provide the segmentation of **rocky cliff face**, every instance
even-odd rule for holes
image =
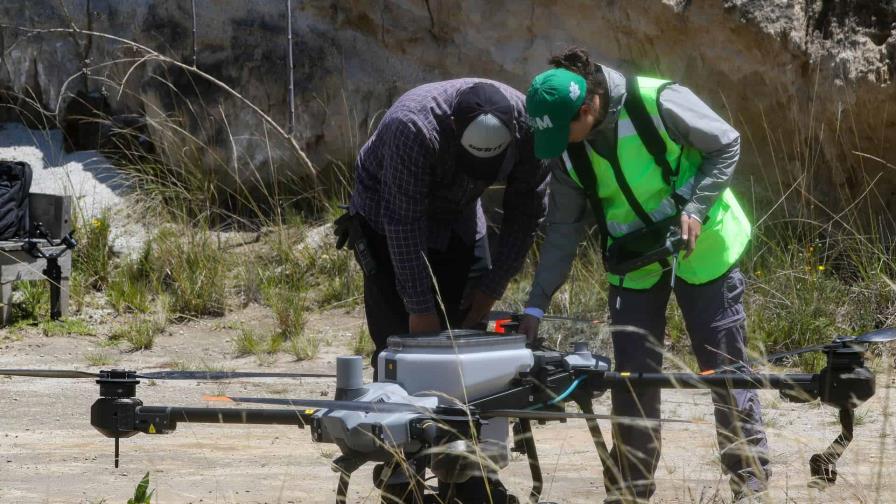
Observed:
[[[546,57],[573,43],[589,49],[597,60],[626,69],[680,80],[734,122],[744,135],[744,162],[738,181],[778,193],[798,180],[800,189],[825,204],[842,205],[844,199],[871,187],[870,199],[889,216],[896,214],[896,169],[886,163],[896,164],[896,110],[891,111],[896,69],[896,6],[885,0],[653,0],[560,1],[407,0],[341,1],[293,1],[292,20],[295,61],[296,139],[315,162],[350,159],[386,107],[402,92],[425,81],[472,75],[498,79],[524,90],[531,76],[545,68]],[[66,33],[28,33],[11,27],[40,28],[80,27],[132,40],[190,64],[193,44],[190,0],[63,0],[30,0],[0,1],[0,19],[4,19],[0,88],[28,93],[50,110],[85,82],[80,78],[67,81],[84,66],[93,67],[86,87],[109,90],[113,110],[183,117],[188,129],[214,147],[214,156],[236,176],[283,177],[265,166],[299,169],[300,165],[271,129],[234,97],[202,79],[152,60],[132,67],[144,54],[111,39]],[[285,0],[196,0],[197,66],[241,93],[285,128],[288,119],[287,16]],[[116,85],[127,76],[120,99]]]

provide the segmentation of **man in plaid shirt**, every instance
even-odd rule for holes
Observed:
[[[446,327],[473,327],[485,317],[520,268],[532,243],[537,226],[546,212],[546,192],[549,166],[535,157],[522,93],[495,81],[467,78],[426,84],[408,91],[392,105],[358,156],[350,213],[358,219],[377,271],[364,277],[364,295],[367,324],[376,348],[372,361],[376,375],[377,357],[391,335],[438,332]],[[503,216],[497,249],[489,269],[470,293],[469,308],[460,308],[477,250],[487,249],[486,224],[479,198],[488,187],[498,184],[504,185]]]
[[[389,335],[434,332],[444,329],[446,320],[454,327],[475,325],[487,314],[521,266],[534,238],[536,228],[546,211],[546,189],[549,167],[535,158],[522,94],[504,84],[480,79],[460,79],[421,85],[400,97],[387,112],[374,133],[361,150],[356,165],[356,180],[350,208],[352,214],[361,216],[366,235],[378,266],[376,273],[365,278],[365,303],[368,325],[378,353]],[[486,223],[479,198],[489,185],[505,184],[502,227],[493,265],[473,292],[470,310],[463,320],[458,320],[460,299],[474,258],[474,244],[486,236]],[[433,287],[437,288],[446,313],[442,313]]]

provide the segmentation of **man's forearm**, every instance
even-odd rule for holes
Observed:
[[[581,221],[576,223],[554,224],[548,227],[544,242],[541,247],[538,266],[536,270],[526,306],[546,311],[555,292],[565,283],[576,255],[578,244],[584,235],[584,225]]]
[[[432,294],[432,278],[425,258],[426,246],[426,236],[425,223],[401,224],[392,223],[386,225],[386,235],[396,283],[396,288],[404,301],[407,311],[412,314],[430,313],[435,311],[435,301]]]
[[[565,282],[576,254],[578,245],[582,240],[585,230],[584,222],[587,203],[584,191],[567,174],[563,165],[558,163],[554,166],[550,186],[546,232],[544,241],[541,247],[539,261],[527,303],[527,307],[536,308],[543,311],[547,309],[553,295]]]
[[[739,137],[732,142],[716,151],[704,154],[703,162],[696,176],[694,190],[691,198],[684,208],[684,212],[694,216],[704,222],[706,215],[722,192],[729,186],[740,155],[740,141]]]

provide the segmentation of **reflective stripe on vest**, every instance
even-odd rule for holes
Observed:
[[[677,272],[679,277],[690,283],[701,284],[718,278],[734,265],[749,242],[751,227],[742,209],[730,189],[726,189],[719,197],[708,213],[694,252],[686,259],[681,256]],[[654,222],[670,216],[679,210],[671,197],[673,189],[663,178],[662,171],[637,135],[627,112],[623,108],[617,127],[617,153],[622,171],[636,197]],[[695,176],[702,161],[701,153],[691,148],[683,148],[669,137],[659,115],[658,94],[661,87],[669,81],[638,77],[638,84],[646,107],[667,147],[667,158],[671,166],[678,166],[678,176],[672,183],[676,192],[687,200],[691,198],[695,184]],[[591,148],[586,142],[588,156],[596,175],[598,195],[606,216],[609,242],[644,226],[628,204],[617,184],[610,163]],[[654,285],[662,275],[662,267],[656,263],[626,275],[624,284],[626,288],[647,289]],[[568,154],[564,151],[563,158],[570,176],[581,187]],[[608,274],[611,284],[619,285],[620,278]]]

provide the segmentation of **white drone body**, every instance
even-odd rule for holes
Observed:
[[[360,357],[340,357],[337,362],[337,399],[371,402],[415,405],[421,408],[421,413],[320,410],[317,415],[319,430],[313,433],[316,441],[337,444],[345,457],[360,461],[388,462],[395,459],[397,453],[416,453],[427,442],[426,435],[414,434],[414,420],[427,416],[422,410],[429,411],[438,406],[461,406],[512,388],[516,380],[533,368],[537,359],[522,335],[498,335],[475,331],[446,331],[438,334],[421,336],[391,336],[387,347],[378,357],[379,382],[363,385]],[[490,470],[498,470],[509,464],[508,431],[508,418],[492,418],[482,425],[476,444],[465,441],[456,441],[440,447],[440,455],[447,450],[453,453],[452,464],[430,462],[430,468],[440,467],[437,477],[462,482],[483,469],[479,464],[464,464],[465,460],[475,461],[484,459]],[[567,354],[563,364],[572,367],[594,367],[600,365],[588,352]]]

